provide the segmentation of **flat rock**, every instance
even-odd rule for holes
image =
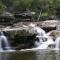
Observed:
[[[42,24],[43,27],[56,27],[59,23],[59,21],[57,20],[46,20],[48,21],[44,21]]]

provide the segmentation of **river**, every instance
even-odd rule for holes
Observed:
[[[47,50],[37,50],[35,51],[21,51],[9,52],[0,52],[0,60],[60,60],[60,51],[56,51],[52,50],[51,51]]]

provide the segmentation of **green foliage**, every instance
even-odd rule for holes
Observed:
[[[4,3],[0,2],[0,14],[5,10],[6,6],[2,4]]]
[[[28,10],[32,10],[38,13],[38,15],[41,10],[42,10],[42,12],[45,16],[46,14],[50,16],[52,15],[56,15],[57,10],[55,9],[60,9],[60,0],[0,0],[0,13],[6,9],[6,10],[14,13],[14,12],[18,12]]]

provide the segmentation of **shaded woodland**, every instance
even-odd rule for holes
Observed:
[[[14,22],[21,21],[29,21],[27,22],[32,21],[38,21],[51,20],[59,20],[60,18],[60,0],[0,0],[0,20],[2,20],[1,23],[3,20],[3,23],[5,18],[5,22],[7,19],[7,21],[14,20]],[[2,18],[2,16],[3,16],[3,17]],[[8,17],[7,18],[7,16],[8,16]]]

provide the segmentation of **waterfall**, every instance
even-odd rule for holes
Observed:
[[[40,49],[38,48],[43,49],[47,49],[49,45],[53,45],[54,43],[53,39],[49,36],[47,36],[51,33],[48,34],[42,29],[40,27],[36,26],[34,26],[32,31],[37,34],[36,38],[40,39],[39,40],[38,42],[36,39],[35,44],[37,47],[35,48],[37,48]]]
[[[38,49],[49,49],[47,48],[56,49],[60,49],[60,37],[58,37],[54,42],[53,39],[51,36],[48,36],[54,31],[51,31],[47,33],[41,28],[35,24],[31,23],[28,27],[30,28],[28,29],[30,33],[37,34],[36,38],[38,39],[35,39],[35,44],[34,44],[37,50]],[[34,47],[31,49],[36,49]]]
[[[36,36],[39,38],[39,42],[37,41],[34,43],[36,44],[38,49],[48,49],[50,45],[53,46],[54,44],[54,42],[52,38],[48,36],[42,36],[44,37]]]
[[[3,32],[0,32],[0,51],[5,50],[11,50],[11,48],[8,42],[8,40],[6,36],[5,36]]]
[[[55,41],[55,45],[56,45],[55,49],[60,49],[60,37],[57,37]]]
[[[46,36],[46,32],[42,29],[39,27],[37,26],[33,28],[34,32],[38,34],[36,35],[42,36]]]

